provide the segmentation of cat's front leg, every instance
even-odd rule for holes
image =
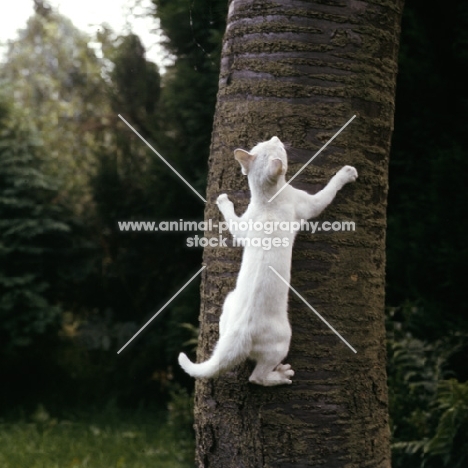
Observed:
[[[235,214],[234,207],[233,203],[228,198],[227,194],[222,194],[218,196],[216,203],[218,207],[224,218],[230,233],[238,238],[245,237],[246,232],[239,229],[239,223],[243,220]]]
[[[354,182],[357,178],[358,174],[355,168],[351,166],[344,166],[336,173],[325,187],[325,188],[313,195],[311,195],[304,191],[298,190],[295,191],[295,199],[296,215],[297,219],[309,219],[317,216],[331,203],[340,189],[346,184],[350,182]]]

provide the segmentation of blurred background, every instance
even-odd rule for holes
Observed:
[[[203,220],[203,203],[123,124],[120,113],[204,195],[209,147],[218,80],[220,50],[227,10],[227,0],[133,0],[86,2],[19,0],[0,18],[0,466],[142,466],[193,466],[191,416],[193,381],[180,371],[176,360],[179,350],[192,351],[196,345],[199,302],[199,281],[194,281],[121,355],[116,352],[200,268],[202,250],[185,248],[186,234],[119,232],[117,221]],[[447,0],[441,8],[431,9],[421,0],[407,0],[402,28],[394,136],[391,153],[387,243],[387,299],[388,363],[394,467],[460,467],[468,465],[468,324],[466,282],[468,220],[466,214],[468,92],[466,86],[468,63],[468,4],[460,0]],[[70,452],[68,438],[76,440],[76,451]],[[26,444],[37,454],[31,460]]]

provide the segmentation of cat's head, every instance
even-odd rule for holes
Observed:
[[[258,183],[276,183],[280,177],[285,175],[287,170],[287,154],[284,146],[278,137],[274,136],[270,140],[257,144],[250,152],[240,149],[234,150],[234,157],[240,164],[242,169],[242,173]]]

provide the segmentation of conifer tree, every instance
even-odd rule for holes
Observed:
[[[1,346],[10,348],[30,344],[36,335],[43,334],[57,321],[60,309],[50,299],[50,286],[59,276],[58,255],[64,240],[70,231],[69,225],[62,221],[64,212],[57,202],[57,187],[41,170],[41,143],[31,130],[19,122],[10,106],[2,99],[0,103],[0,340]]]

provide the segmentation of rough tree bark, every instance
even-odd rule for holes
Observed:
[[[223,48],[218,98],[209,164],[206,219],[221,219],[214,201],[220,193],[227,192],[240,215],[249,201],[247,182],[233,158],[233,150],[238,147],[249,149],[255,144],[276,135],[291,145],[289,175],[293,174],[355,113],[358,118],[291,185],[313,193],[320,189],[339,168],[346,164],[355,166],[359,173],[358,181],[345,187],[322,216],[321,220],[354,220],[356,232],[303,233],[297,238],[293,253],[292,284],[358,350],[355,355],[291,293],[289,311],[293,334],[288,361],[296,372],[292,386],[265,388],[247,383],[252,364],[244,364],[218,379],[197,382],[195,407],[198,466],[207,468],[308,467],[390,467],[389,435],[385,362],[384,287],[387,169],[393,122],[398,43],[403,0],[282,0],[231,0]],[[218,321],[225,295],[233,289],[241,256],[240,248],[206,248],[204,254],[205,271],[202,282],[201,333],[198,362],[207,359],[218,337]]]

